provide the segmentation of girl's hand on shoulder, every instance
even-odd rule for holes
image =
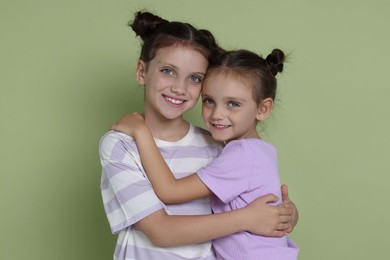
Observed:
[[[146,126],[143,115],[139,113],[133,112],[135,113],[128,114],[124,116],[116,123],[112,125],[110,129],[113,130],[127,134],[127,135],[135,137],[136,133],[143,130]]]

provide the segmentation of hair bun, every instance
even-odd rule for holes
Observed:
[[[266,60],[269,66],[271,73],[275,76],[278,74],[276,73],[282,72],[284,67],[283,63],[285,59],[285,56],[282,50],[278,49],[274,49],[266,58]]]
[[[129,22],[129,26],[133,29],[137,36],[140,36],[142,40],[144,40],[149,37],[153,30],[158,26],[165,23],[166,23],[170,22],[166,20],[149,12],[137,12],[133,21]]]

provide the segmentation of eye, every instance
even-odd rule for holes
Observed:
[[[240,103],[235,101],[229,101],[228,103],[228,107],[240,107]]]
[[[168,68],[165,68],[161,70],[161,72],[168,75],[172,75],[173,74],[173,70],[172,70]]]
[[[195,83],[200,84],[198,83],[202,83],[202,78],[198,76],[194,75],[190,77],[190,80]]]
[[[215,102],[211,99],[209,98],[204,98],[202,101],[203,104],[206,105],[211,105]]]

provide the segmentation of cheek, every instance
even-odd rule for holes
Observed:
[[[208,118],[210,114],[210,110],[202,104],[202,115],[203,119],[207,119]]]
[[[191,97],[197,101],[199,98],[201,90],[201,87],[199,86],[195,86],[191,88],[190,88],[189,92],[190,92]]]

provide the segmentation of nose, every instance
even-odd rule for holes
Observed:
[[[187,88],[187,86],[185,82],[183,81],[178,81],[174,82],[171,86],[171,91],[176,94],[178,95],[182,95],[186,94]]]
[[[214,120],[222,120],[224,117],[223,109],[219,106],[215,105],[213,111],[212,109],[211,118]]]

